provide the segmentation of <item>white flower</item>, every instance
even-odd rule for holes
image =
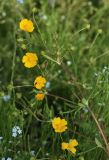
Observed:
[[[12,135],[12,137],[17,137],[17,133],[15,132],[13,132]]]
[[[19,126],[16,126],[16,128],[19,135],[20,133],[21,135],[22,131]]]
[[[22,132],[22,131],[19,126],[14,126],[12,130],[12,137],[17,137],[18,134],[19,136]]]
[[[16,1],[22,4],[23,2],[23,0],[18,0]]]
[[[0,140],[4,139],[2,138],[4,137],[0,137]]]
[[[5,160],[5,157],[4,157],[0,160]]]
[[[67,65],[69,66],[73,63],[71,61],[67,61]]]
[[[33,150],[30,151],[31,156],[35,156],[35,151]]]
[[[15,125],[12,130],[13,133],[16,133],[17,131],[17,129]]]
[[[12,160],[12,158],[8,157],[7,160]]]

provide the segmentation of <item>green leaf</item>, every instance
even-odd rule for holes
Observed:
[[[81,158],[80,156],[78,160],[84,160],[84,157],[82,155]]]
[[[103,147],[100,141],[96,138],[95,137],[95,142],[99,148],[103,148]]]
[[[86,106],[88,106],[88,99],[87,101],[84,97],[82,100],[82,103]]]
[[[47,55],[46,55],[44,51],[42,51],[41,54],[43,56],[47,59],[56,63],[59,65],[60,65],[60,63]]]

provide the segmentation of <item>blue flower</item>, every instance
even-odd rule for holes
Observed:
[[[33,150],[30,151],[31,156],[35,156],[35,151]]]
[[[12,158],[8,157],[7,160],[12,160]]]
[[[13,132],[12,135],[12,137],[17,137],[17,133],[15,132]]]
[[[17,2],[22,4],[24,1],[25,0],[17,0]]]
[[[45,88],[46,86],[46,89],[50,88],[51,83],[49,81],[47,82]]]
[[[12,137],[17,137],[18,134],[19,136],[22,132],[22,131],[19,126],[14,126],[12,129]]]
[[[4,137],[0,137],[0,140],[4,139],[2,138]]]
[[[5,102],[9,101],[10,97],[10,95],[5,95],[2,97]]]

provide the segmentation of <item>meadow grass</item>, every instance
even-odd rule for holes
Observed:
[[[105,0],[99,1],[77,0],[61,0],[57,1],[53,0],[39,0],[10,1],[5,0],[1,1],[0,12],[1,14],[0,19],[1,31],[0,35],[1,41],[0,50],[1,48],[0,59],[0,160],[46,160],[44,159],[52,160],[109,160],[109,148],[108,144],[109,134],[109,68],[108,62],[109,54],[108,40],[109,34],[109,21],[108,17],[109,13],[109,3]],[[36,100],[35,96],[38,92],[34,86],[34,79],[40,75],[46,78],[47,82],[44,90],[45,96],[44,100],[40,102]],[[31,69],[25,68],[22,62],[22,58],[26,52],[33,52],[37,53],[38,59],[38,65]],[[66,119],[68,123],[68,129],[63,133],[55,133],[51,121],[55,117],[60,117]],[[75,155],[65,149],[65,151],[61,149],[61,142],[67,142],[71,139],[76,139],[78,142],[77,151]],[[34,23],[35,30],[31,33],[24,32],[19,29],[19,22],[25,18],[29,19]]]

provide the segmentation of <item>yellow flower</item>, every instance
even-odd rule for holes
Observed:
[[[31,20],[26,19],[22,19],[20,22],[19,26],[21,30],[28,32],[33,32],[34,28],[33,23]]]
[[[34,86],[38,89],[42,89],[45,85],[46,83],[46,79],[44,77],[40,76],[36,77],[36,78],[34,82]]]
[[[41,99],[41,102],[44,98],[46,96],[42,93],[38,93],[37,95],[36,93],[36,99],[40,101]]]
[[[68,149],[68,143],[64,142],[62,142],[61,146],[62,150]]]
[[[38,58],[36,54],[34,53],[29,53],[29,52],[25,54],[22,59],[22,63],[24,63],[24,66],[28,68],[31,68],[37,65]]]
[[[65,149],[73,153],[74,155],[76,152],[76,148],[74,147],[78,146],[78,143],[76,139],[73,139],[68,142],[70,143],[62,142],[61,146],[62,150],[66,150]]]
[[[62,119],[59,117],[55,118],[52,120],[52,127],[54,128],[55,132],[61,133],[65,131],[67,128],[67,121],[64,119]]]

